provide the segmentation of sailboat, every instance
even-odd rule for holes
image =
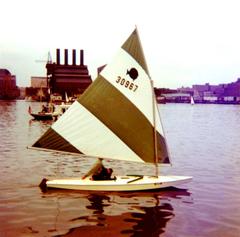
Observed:
[[[79,190],[124,191],[133,191],[157,189],[181,184],[190,181],[193,177],[185,176],[159,176],[157,164],[170,164],[170,161],[158,110],[157,104],[153,88],[153,83],[150,77],[140,40],[137,27],[127,39],[113,59],[111,63],[107,64],[94,81],[81,96],[69,108],[31,147],[35,149],[57,151],[79,154],[80,156],[91,157],[124,161],[146,163],[151,163],[155,165],[157,174],[153,175],[132,175],[116,176],[115,180],[100,180],[96,181],[89,178],[84,179],[80,178],[54,179],[51,180],[43,179],[41,184],[48,188],[55,188]]]
[[[33,112],[31,107],[29,105],[28,113],[36,120],[50,120],[54,119],[57,114],[53,113],[52,111],[48,111],[48,106],[46,106],[43,104],[42,103],[42,98],[45,97],[44,94],[42,87],[43,86],[41,86],[37,93],[37,95],[39,98],[39,100],[42,105],[42,110],[38,112]]]
[[[193,96],[191,96],[190,99],[190,104],[193,105],[195,104]]]

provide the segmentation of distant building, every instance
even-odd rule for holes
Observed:
[[[74,48],[72,51],[72,64],[70,65],[68,61],[68,51],[66,48],[64,51],[64,64],[60,64],[60,49],[56,49],[56,63],[49,62],[46,64],[49,87],[50,87],[51,93],[56,93],[62,95],[63,98],[66,92],[68,96],[75,96],[83,93],[85,90],[92,82],[91,76],[89,75],[88,68],[84,63],[84,51],[80,49],[80,65],[77,65],[76,60],[76,51]]]
[[[70,65],[68,62],[68,51],[66,48],[64,51],[64,62],[65,63],[61,64],[60,49],[56,49],[56,62],[52,62],[50,58],[46,65],[47,73],[47,77],[36,77],[38,76],[31,77],[31,87],[26,87],[26,98],[30,100],[47,101],[52,100],[56,101],[60,101],[65,100],[66,95],[70,98],[75,97],[83,93],[86,89],[92,82],[91,76],[89,74],[88,69],[86,65],[84,65],[84,57],[83,50],[80,50],[80,64],[78,65],[76,61],[76,51],[74,48],[72,51],[72,62]]]
[[[19,87],[20,93],[19,99],[25,99],[26,95],[26,88],[24,87]]]
[[[235,82],[225,85],[224,94],[224,96],[233,96],[237,97],[240,96],[240,78],[237,78],[239,79]]]
[[[160,88],[155,88],[155,93],[159,103],[163,103],[162,102],[164,98],[164,102],[185,103],[190,102],[191,95],[193,98],[195,103],[207,103],[230,104],[240,104],[240,78],[238,78],[236,82],[229,83],[227,84],[211,85],[207,83],[203,85],[193,85],[192,88],[188,87],[182,87],[175,90]]]
[[[206,85],[193,85],[192,87],[194,92],[193,95],[195,101],[198,102],[206,102],[213,103],[218,102],[219,98],[224,94],[225,86],[225,84],[215,85],[211,85],[208,83],[204,84]]]
[[[47,88],[47,77],[42,77],[32,76],[31,79],[31,87],[34,88]]]
[[[193,88],[187,87],[182,87],[177,90],[177,91],[181,93],[186,93],[192,95],[193,95],[194,91]]]
[[[49,95],[47,85],[47,77],[42,77],[32,76],[31,79],[31,87],[27,87],[26,90],[26,99],[30,100],[39,101],[46,101],[49,99]]]
[[[10,71],[6,69],[0,69],[0,99],[15,99],[19,97],[20,95],[20,91],[16,84],[16,77],[15,75],[11,75]]]
[[[164,98],[165,96],[165,100],[166,102],[179,103],[189,103],[190,101],[190,94],[188,93],[184,93],[178,92],[180,93],[163,94],[162,95]]]
[[[185,92],[191,94],[193,93],[193,97],[195,102],[198,103],[213,103],[234,104],[239,104],[240,102],[240,78],[235,82],[234,82],[227,84],[211,85],[207,83],[203,85],[194,85],[190,88],[192,92],[187,88],[179,88],[178,91]]]
[[[165,94],[177,93],[177,90],[175,90],[167,88],[154,88],[154,90],[157,102],[160,103],[164,103],[168,102],[166,100]]]

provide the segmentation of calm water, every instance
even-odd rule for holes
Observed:
[[[0,237],[21,236],[95,236],[128,236],[207,237],[240,237],[240,110],[240,106],[224,105],[207,105],[169,104],[160,106],[163,123],[171,155],[173,167],[162,167],[161,172],[165,174],[186,175],[193,176],[193,181],[180,187],[154,192],[121,193],[64,191],[49,191],[43,194],[37,186],[43,177],[68,176],[81,176],[96,161],[53,153],[36,151],[27,149],[52,123],[33,121],[27,113],[28,106],[31,105],[35,109],[40,109],[40,104],[21,101],[0,101],[0,170],[1,174],[0,185]],[[115,174],[137,173],[146,174],[155,174],[152,166],[133,164],[125,162],[107,161],[105,165],[113,167]]]

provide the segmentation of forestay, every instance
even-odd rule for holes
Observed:
[[[158,163],[169,163],[169,158],[155,98],[149,74],[137,30],[135,29],[123,45],[111,62],[102,71],[94,81],[80,97],[52,126],[33,146],[34,147],[78,153],[93,156],[105,158],[141,162],[147,162],[154,163],[156,160],[156,155]]]

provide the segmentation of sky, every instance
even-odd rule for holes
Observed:
[[[0,0],[1,11],[0,16],[0,68],[6,68],[16,77],[18,86],[30,86],[31,76],[46,76],[45,62],[50,51],[53,61],[56,61],[56,48],[60,48],[62,52],[66,49],[84,50],[85,58],[84,62],[88,67],[90,75],[95,79],[98,67],[110,62],[113,57],[124,42],[135,28],[137,26],[150,73],[156,87],[163,88],[176,88],[208,83],[215,85],[222,83],[230,83],[236,81],[240,74],[240,19],[239,15],[240,1],[236,0],[86,0],[20,0]]]

